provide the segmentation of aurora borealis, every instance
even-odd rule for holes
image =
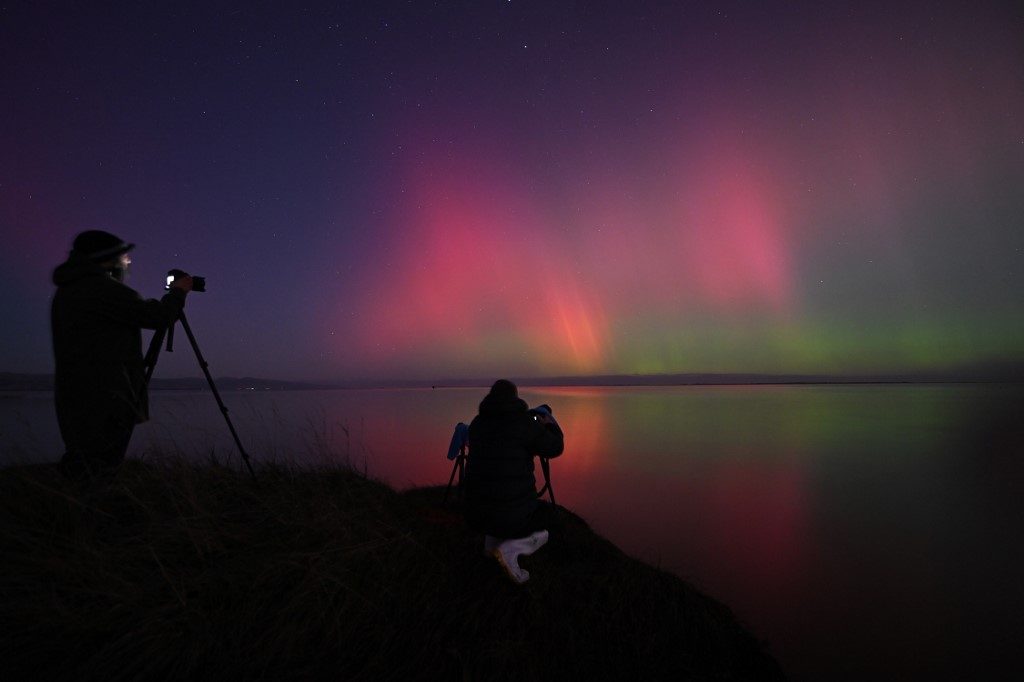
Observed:
[[[101,227],[138,244],[130,284],[148,296],[158,295],[161,270],[176,266],[208,276],[210,292],[190,298],[189,314],[216,373],[302,379],[379,379],[699,372],[833,373],[896,372],[1024,360],[1024,46],[1017,3],[511,3],[370,3],[363,6],[125,5],[66,9],[16,5],[0,10],[4,123],[0,128],[0,283],[2,369],[45,372],[51,365],[46,317],[50,274],[79,230]],[[191,359],[177,357],[160,371],[191,373]]]

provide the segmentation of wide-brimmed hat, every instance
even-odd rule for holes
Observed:
[[[133,249],[135,245],[127,242],[108,232],[100,230],[89,230],[78,234],[73,243],[73,251],[94,262],[102,262],[116,257]]]

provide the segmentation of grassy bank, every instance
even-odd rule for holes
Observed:
[[[167,464],[158,466],[129,462],[114,482],[100,486],[68,482],[49,466],[0,469],[0,675],[5,679],[102,679],[157,678],[406,680],[411,679],[724,679],[779,679],[778,667],[724,607],[673,576],[629,558],[566,511],[563,528],[546,547],[521,562],[534,576],[523,587],[512,584],[454,511],[440,509],[441,489],[420,489],[401,494],[349,471],[261,470],[254,481],[246,474],[212,465]]]

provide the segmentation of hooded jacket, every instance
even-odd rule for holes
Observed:
[[[96,438],[98,432],[109,431],[112,424],[127,428],[148,418],[148,401],[142,385],[144,377],[141,330],[161,328],[174,320],[181,311],[185,301],[185,292],[173,288],[160,300],[143,300],[136,291],[116,280],[98,265],[73,251],[69,259],[54,270],[53,281],[58,288],[51,305],[51,323],[55,364],[55,398],[60,428],[66,444],[85,446]]]
[[[481,532],[500,537],[515,537],[530,515],[538,506],[533,459],[535,455],[550,458],[559,456],[563,451],[564,444],[562,431],[557,424],[544,424],[535,420],[524,401],[514,396],[497,396],[491,393],[480,404],[479,413],[469,426],[469,450],[465,486],[466,519],[470,526]]]

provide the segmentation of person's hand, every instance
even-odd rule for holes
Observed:
[[[176,277],[171,284],[171,288],[175,288],[183,290],[186,293],[192,291],[193,285],[193,278],[188,275],[183,275],[185,276]]]

